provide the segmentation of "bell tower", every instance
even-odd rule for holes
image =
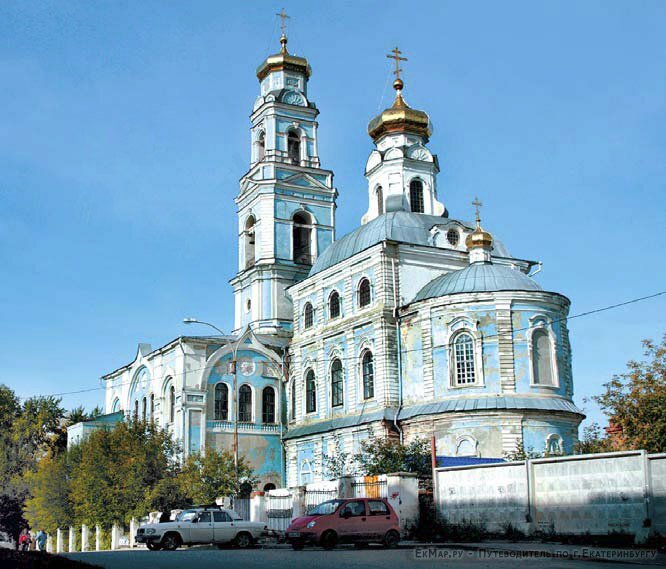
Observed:
[[[395,61],[395,79],[393,86],[396,92],[396,96],[392,106],[370,121],[368,128],[368,132],[375,145],[367,161],[365,174],[368,181],[369,207],[361,222],[365,223],[387,212],[401,210],[438,216],[444,215],[445,210],[444,205],[438,201],[436,178],[439,168],[437,157],[431,153],[426,146],[433,131],[432,124],[426,112],[410,108],[402,96],[404,85],[401,75],[400,63],[407,60],[396,46],[387,57]]]
[[[238,210],[238,273],[231,282],[235,297],[235,330],[239,331],[250,325],[256,333],[290,335],[293,324],[293,308],[285,289],[306,277],[318,255],[334,241],[334,215],[337,192],[333,185],[333,171],[321,169],[317,143],[318,109],[308,96],[308,81],[311,75],[311,67],[306,59],[288,52],[284,22],[287,17],[282,11],[282,30],[279,53],[269,56],[258,68],[256,73],[260,83],[260,94],[256,100],[250,118],[250,168],[240,181],[240,191],[235,200]]]

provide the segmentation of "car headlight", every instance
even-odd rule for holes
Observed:
[[[312,521],[311,521],[305,526],[308,528],[312,528],[316,526],[316,521],[314,520]]]
[[[145,534],[155,534],[156,532],[156,530],[152,528],[149,528],[145,530]]]

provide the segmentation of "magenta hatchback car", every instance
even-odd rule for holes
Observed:
[[[353,543],[361,547],[372,542],[381,543],[387,547],[396,547],[400,539],[400,529],[397,515],[385,499],[359,498],[357,499],[333,500],[324,502],[313,509],[305,516],[293,519],[286,532],[286,540],[296,550],[301,550],[306,544],[320,545],[326,549],[332,549],[339,543]]]

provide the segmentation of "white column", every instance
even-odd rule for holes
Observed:
[[[48,535],[47,538],[46,547],[46,551],[49,553],[53,553],[53,540],[51,535]]]
[[[111,536],[111,550],[115,550],[118,549],[119,541],[120,529],[115,523],[112,527]]]
[[[90,550],[89,549],[89,530],[88,526],[84,524],[81,528],[81,550],[82,552]]]
[[[100,526],[96,525],[95,530],[95,549],[96,551],[100,551],[101,545],[101,531]]]
[[[255,522],[267,522],[266,508],[267,498],[264,492],[254,492],[251,497],[250,502],[250,521]]]
[[[405,536],[418,526],[419,517],[418,478],[415,473],[407,473],[401,472],[386,475],[387,485],[387,500],[398,516],[400,523],[401,535]]]
[[[130,531],[129,540],[130,548],[136,547],[135,546],[135,537],[137,530],[137,526],[138,526],[136,518],[132,518],[130,522]]]
[[[63,551],[63,538],[62,531],[59,527],[57,530],[56,547],[56,553],[62,553]]]
[[[68,551],[71,552],[75,552],[76,550],[76,535],[74,527],[70,526],[69,530],[68,547]]]
[[[299,517],[305,515],[305,486],[297,486],[290,489],[292,496],[293,508],[293,512],[292,514],[293,518]]]

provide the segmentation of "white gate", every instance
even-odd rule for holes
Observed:
[[[269,492],[267,496],[268,500],[267,508],[268,528],[278,531],[284,532],[289,525],[293,516],[293,499],[291,493],[273,494]]]

